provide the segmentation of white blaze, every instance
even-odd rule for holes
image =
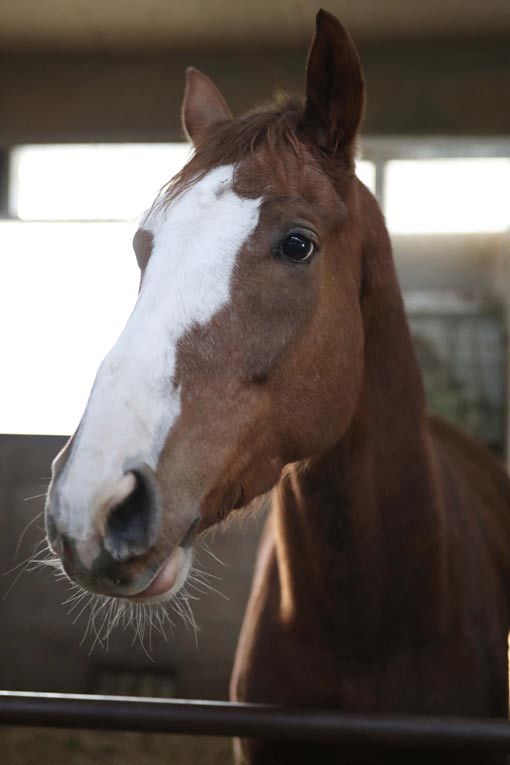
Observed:
[[[257,225],[261,200],[240,198],[233,190],[233,166],[222,166],[210,172],[173,201],[166,209],[150,214],[142,226],[153,234],[153,249],[136,305],[118,341],[101,364],[67,464],[59,480],[59,527],[75,539],[86,539],[91,533],[93,516],[99,507],[112,501],[125,470],[126,461],[144,462],[155,469],[167,435],[180,414],[180,390],[174,390],[171,380],[175,370],[177,345],[181,337],[195,324],[204,325],[230,300],[230,284],[236,257],[244,242]]]

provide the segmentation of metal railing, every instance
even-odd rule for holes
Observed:
[[[486,751],[510,752],[510,721],[496,719],[444,718],[400,716],[357,716],[328,711],[312,711],[285,709],[267,705],[244,704],[210,701],[168,700],[142,698],[0,691],[0,724],[45,727],[204,735],[213,736],[328,741],[353,746],[426,748],[435,750],[475,748]]]

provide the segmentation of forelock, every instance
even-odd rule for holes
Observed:
[[[252,158],[261,150],[275,161],[281,163],[283,154],[290,152],[298,159],[302,158],[304,148],[297,134],[296,128],[303,109],[303,101],[279,92],[271,103],[263,105],[238,118],[221,123],[205,131],[194,153],[183,169],[168,182],[161,190],[154,204],[158,208],[164,208],[174,199],[213,169],[223,165],[231,165],[238,168],[243,159]]]

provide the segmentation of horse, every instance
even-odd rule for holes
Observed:
[[[141,273],[139,296],[124,330],[100,366],[83,416],[75,433],[53,463],[46,505],[47,541],[70,579],[89,591],[129,601],[157,603],[173,598],[187,579],[197,537],[235,512],[250,513],[255,498],[272,491],[272,509],[267,519],[234,666],[231,689],[233,700],[364,713],[506,717],[508,704],[507,653],[510,571],[510,484],[503,466],[485,449],[449,425],[428,416],[421,379],[392,258],[390,240],[376,200],[354,173],[356,141],[364,109],[364,83],[359,57],[351,37],[336,18],[321,9],[307,63],[305,100],[283,96],[235,119],[213,81],[193,67],[187,71],[182,114],[184,130],[196,149],[186,166],[164,187],[142,220],[133,242]],[[360,752],[318,742],[311,745],[279,741],[245,740],[236,742],[237,762],[255,764],[431,762],[423,752]],[[483,756],[468,751],[464,762],[488,762]]]

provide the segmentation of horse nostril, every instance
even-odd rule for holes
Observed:
[[[72,547],[67,537],[63,534],[59,534],[58,537],[57,547],[56,551],[64,566],[69,566],[73,559],[73,552]]]
[[[104,541],[105,548],[115,560],[122,561],[138,556],[146,552],[153,546],[158,534],[161,520],[160,505],[152,472],[149,468],[145,467],[130,471],[135,476],[135,486],[127,497],[111,509],[107,520]]]

